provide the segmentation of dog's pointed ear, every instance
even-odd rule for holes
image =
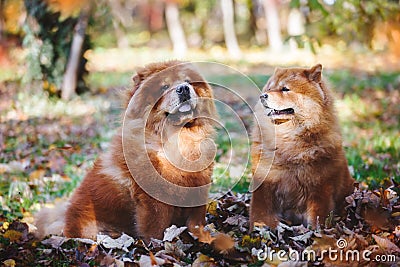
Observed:
[[[134,85],[135,85],[139,84],[141,79],[138,73],[136,73],[132,78],[132,79],[134,83]]]
[[[317,64],[310,69],[305,70],[304,73],[307,78],[311,81],[313,81],[319,83],[321,81],[322,75],[322,66],[321,64]]]
[[[142,79],[139,72],[132,77],[133,84],[132,88],[129,88],[129,89],[125,91],[124,104],[125,109],[128,105],[130,100],[133,96],[139,87],[142,80]]]
[[[133,95],[139,87],[143,79],[143,74],[142,76],[139,70],[132,78],[133,84],[133,88],[131,90],[131,95]]]
[[[283,69],[279,67],[276,67],[274,71],[274,75],[275,75],[282,71]]]

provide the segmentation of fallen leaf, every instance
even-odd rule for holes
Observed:
[[[217,251],[222,254],[225,254],[234,247],[235,243],[233,239],[233,238],[228,235],[220,233],[218,234],[217,234],[211,244],[213,248]]]
[[[157,260],[153,253],[152,253],[150,250],[149,255],[151,261],[151,265],[153,265],[151,266],[158,265]]]
[[[400,253],[400,248],[389,240],[389,239],[377,236],[378,235],[372,234],[372,236],[376,242],[383,251],[391,252],[395,252]]]
[[[246,231],[246,228],[242,227],[249,221],[244,216],[237,214],[237,215],[230,217],[229,217],[223,222],[231,225],[239,226],[240,231]]]
[[[172,226],[166,229],[165,228],[164,234],[163,241],[171,241],[175,238],[179,236],[181,233],[187,229],[187,227],[179,227],[179,229],[176,225],[172,225]]]
[[[107,235],[99,235],[101,234],[97,235],[97,242],[107,248],[120,249],[121,249],[127,252],[129,251],[128,248],[134,243],[134,239],[128,235],[124,234],[123,234],[118,238],[114,239]]]
[[[8,259],[2,262],[3,263],[5,267],[15,267],[16,265],[16,263],[14,259]]]
[[[393,232],[396,236],[396,237],[400,238],[400,225],[397,225],[395,228],[394,232]]]
[[[8,239],[12,242],[16,242],[20,240],[22,237],[22,233],[18,231],[14,230],[8,230],[4,233],[3,237]]]
[[[182,257],[186,256],[186,255],[182,249],[178,246],[177,247],[176,243],[165,242],[164,247],[165,245],[165,253],[166,253],[178,256],[178,257]]]
[[[199,227],[193,230],[192,235],[197,238],[199,242],[210,244],[216,238],[211,237],[211,233],[209,231],[205,231],[203,226],[199,226]]]
[[[193,263],[192,266],[193,267],[214,267],[218,266],[214,260],[213,258],[206,256],[208,255],[200,254]]]
[[[214,200],[216,201],[212,201],[207,204],[207,212],[212,215],[214,216],[218,216],[217,208],[218,204],[218,201]]]
[[[38,179],[40,179],[44,177],[46,171],[43,169],[39,169],[32,171],[29,175],[29,180],[32,181]]]
[[[152,259],[151,257],[146,255],[142,255],[139,260],[138,262],[139,266],[143,267],[156,266],[160,266],[164,264],[165,264],[166,261],[163,259],[156,257],[155,258],[154,254]]]
[[[304,243],[307,243],[309,239],[313,236],[313,232],[311,231],[305,233],[304,234],[292,237],[289,238],[295,241],[300,241]]]
[[[41,241],[42,244],[47,245],[51,245],[53,248],[58,249],[62,246],[62,244],[69,240],[69,238],[57,236],[51,236],[51,237],[45,240]]]

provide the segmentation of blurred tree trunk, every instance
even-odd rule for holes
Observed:
[[[234,16],[233,1],[231,0],[220,0],[222,13],[223,15],[223,24],[225,41],[228,51],[231,56],[235,58],[239,58],[241,54],[241,53],[236,36],[235,32],[234,23]]]
[[[63,81],[61,90],[61,96],[64,100],[68,100],[75,94],[77,86],[78,75],[78,71],[81,58],[82,54],[82,49],[84,41],[86,28],[87,28],[93,1],[88,1],[87,5],[84,5],[82,9],[77,23],[75,27],[75,31],[73,37],[67,65],[65,73],[63,77]]]
[[[124,29],[129,28],[133,24],[131,3],[130,1],[125,0],[121,2],[121,0],[108,0],[108,5],[110,6],[111,10],[113,26],[114,27],[118,45],[119,48],[125,48],[129,47],[129,42]]]
[[[304,34],[305,34],[305,19],[303,15],[300,10],[296,8],[292,8],[289,13],[287,20],[287,31],[290,37],[299,37]],[[290,38],[289,42],[290,48],[291,50],[295,51],[299,48],[298,44],[294,38]]]
[[[249,30],[252,36],[256,36],[257,32],[257,25],[256,23],[257,19],[254,11],[255,7],[254,8],[255,4],[256,1],[248,0],[246,0],[246,6],[250,15],[249,20],[249,25],[248,23]]]
[[[264,7],[266,19],[267,29],[269,44],[272,50],[281,50],[281,49],[283,45],[281,34],[281,29],[279,15],[278,5],[279,5],[278,0],[264,0]]]
[[[187,45],[185,35],[181,24],[179,18],[179,11],[177,3],[173,1],[166,1],[165,11],[166,21],[168,30],[173,47],[173,51],[176,57],[180,57],[184,56],[187,51]]]
[[[263,46],[267,43],[268,39],[267,37],[266,18],[263,5],[264,0],[248,0],[251,1],[251,5],[252,9],[250,11],[254,21],[254,33],[255,39],[257,44]]]
[[[0,0],[0,42],[3,38],[3,37],[5,29],[5,16],[4,12],[5,6],[5,0]]]
[[[142,14],[141,15],[143,21],[146,21],[148,31],[149,31],[151,35],[163,29],[164,29],[164,19],[165,5],[162,1],[156,0],[149,0],[144,3],[145,4],[140,5]]]

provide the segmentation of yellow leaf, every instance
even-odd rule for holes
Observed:
[[[217,266],[213,258],[211,258],[203,254],[200,254],[198,258],[193,262],[192,266],[195,267],[212,267]]]
[[[9,226],[9,222],[4,222],[2,226],[2,228],[3,230],[7,230]]]
[[[198,236],[198,241],[204,243],[211,244],[214,239],[215,241],[215,238],[213,237],[211,237],[211,235],[209,231],[205,231],[203,226],[201,226],[197,229],[199,230],[196,232],[193,231],[193,233],[197,238]]]
[[[55,144],[51,144],[48,149],[49,150],[53,150],[57,149],[57,146]]]
[[[4,266],[8,267],[12,267],[16,266],[16,264],[15,260],[11,259],[6,259],[8,260],[3,261]]]
[[[207,208],[207,212],[212,215],[214,216],[218,216],[217,210],[217,206],[218,202],[216,201],[212,201],[208,203]]]
[[[18,231],[14,230],[9,230],[4,233],[3,237],[8,239],[12,242],[15,242],[20,240],[22,236],[22,233]]]
[[[34,180],[43,178],[45,174],[45,170],[43,169],[37,169],[30,173],[29,178],[31,181]]]

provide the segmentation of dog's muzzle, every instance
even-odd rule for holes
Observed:
[[[195,107],[195,104],[191,96],[190,88],[189,84],[185,82],[176,86],[175,91],[178,96],[179,100],[179,105],[177,109],[180,113],[184,113],[192,111]]]

